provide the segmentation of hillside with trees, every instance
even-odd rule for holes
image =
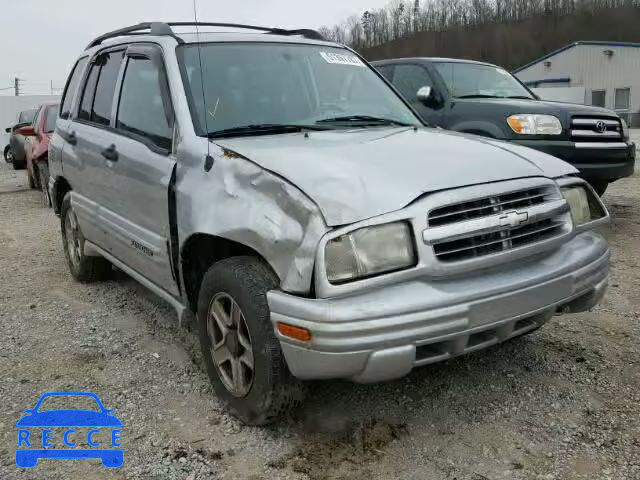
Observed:
[[[511,68],[517,67],[560,47],[579,40],[640,41],[640,0],[403,0],[395,0],[385,8],[367,11],[360,16],[352,16],[343,23],[332,28],[322,28],[322,34],[334,41],[352,46],[370,60],[411,56],[430,56],[455,57],[484,60]]]

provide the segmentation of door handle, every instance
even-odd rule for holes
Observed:
[[[77,137],[75,131],[71,131],[71,132],[67,134],[65,139],[68,143],[72,145],[76,145],[77,143]]]
[[[107,160],[114,162],[118,161],[118,153],[115,145],[113,144],[101,151],[102,156]]]

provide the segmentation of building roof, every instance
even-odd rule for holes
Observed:
[[[591,45],[615,47],[627,47],[640,48],[640,43],[634,42],[624,42],[602,41],[577,41],[553,51],[535,60],[517,68],[512,72],[515,74],[540,62],[546,59],[571,48],[581,45]]]

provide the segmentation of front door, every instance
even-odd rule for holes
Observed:
[[[159,47],[147,46],[132,46],[127,50],[123,72],[116,91],[121,92],[114,105],[114,117],[108,139],[103,145],[102,160],[108,176],[104,179],[108,198],[104,199],[100,216],[109,234],[109,245],[116,257],[157,285],[174,295],[178,293],[172,270],[170,250],[169,185],[176,161],[172,151],[173,116],[167,81]]]
[[[438,92],[430,74],[424,66],[417,64],[409,63],[403,64],[394,64],[392,83],[395,87],[419,114],[424,121],[432,125],[441,126],[443,114],[442,104],[438,100]],[[432,101],[424,102],[418,99],[417,94],[418,90],[426,85],[432,88]]]

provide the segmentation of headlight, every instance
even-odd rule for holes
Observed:
[[[331,240],[327,244],[325,250],[325,263],[328,280],[335,284],[407,268],[416,264],[413,239],[410,226],[405,222],[398,222],[389,224],[362,228]]]
[[[623,138],[626,139],[630,138],[629,137],[629,129],[628,125],[624,119],[622,118],[620,118],[622,129]]]
[[[507,123],[516,134],[527,135],[560,135],[562,132],[562,127],[558,118],[550,115],[524,114],[517,115],[513,115],[507,118]]]
[[[596,198],[594,193],[582,186],[578,185],[562,188],[563,195],[570,207],[571,215],[575,226],[579,226],[606,216],[606,212],[602,206],[599,199]]]

